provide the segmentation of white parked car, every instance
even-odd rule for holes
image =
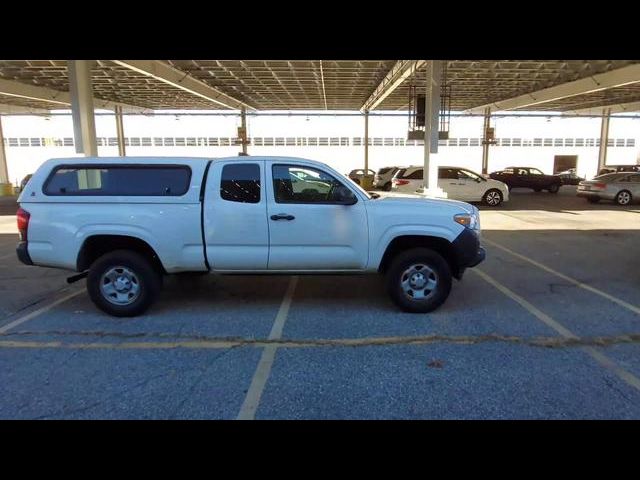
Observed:
[[[392,180],[396,173],[401,169],[407,167],[401,167],[396,166],[392,167],[384,167],[378,170],[374,177],[373,187],[376,188],[387,191],[390,191],[392,187]]]
[[[67,280],[71,282],[87,277],[87,290],[92,301],[103,311],[116,316],[133,316],[143,313],[160,293],[163,275],[181,272],[209,272],[217,274],[245,274],[384,273],[391,298],[400,308],[412,312],[430,312],[442,304],[450,293],[452,277],[460,279],[465,269],[481,262],[486,254],[480,244],[479,209],[467,203],[408,195],[389,198],[372,195],[327,165],[310,160],[286,157],[237,157],[216,159],[169,157],[117,157],[113,158],[68,158],[48,160],[38,169],[18,199],[17,221],[21,239],[16,255],[24,264],[65,269],[80,272]]]
[[[499,181],[484,177],[468,169],[441,165],[438,169],[438,186],[447,194],[448,198],[471,202],[483,202],[491,206],[497,206],[504,202],[509,200],[509,191],[507,185]],[[392,180],[392,191],[414,193],[423,187],[423,166],[415,166],[399,170]]]

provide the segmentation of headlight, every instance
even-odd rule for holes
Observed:
[[[454,221],[470,229],[475,230],[479,230],[479,220],[477,214],[473,213],[474,214],[458,214],[453,217]]]

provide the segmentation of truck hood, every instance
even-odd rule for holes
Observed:
[[[454,210],[459,210],[470,214],[474,213],[475,207],[468,203],[456,200],[446,199],[431,197],[419,194],[389,192],[375,192],[380,194],[380,198],[372,200],[381,206],[388,205],[394,208],[400,206],[414,207],[429,206],[447,206]]]

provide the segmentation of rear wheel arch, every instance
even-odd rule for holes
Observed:
[[[99,258],[108,253],[118,250],[129,250],[137,253],[148,259],[155,269],[160,273],[164,274],[166,271],[159,257],[153,247],[143,240],[137,237],[124,235],[98,234],[86,238],[78,254],[76,265],[77,270],[81,272],[86,270]]]

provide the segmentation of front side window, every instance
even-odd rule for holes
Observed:
[[[311,203],[326,204],[337,203],[344,199],[345,195],[355,198],[354,194],[342,183],[329,174],[311,167],[288,165],[273,165],[272,170],[275,201],[279,203]]]
[[[535,168],[530,168],[532,169],[529,169],[530,174],[537,175],[545,175],[541,171]]]
[[[149,166],[121,165],[76,165],[57,167],[44,184],[44,191],[45,195],[102,196],[182,196],[188,191],[192,171],[186,166],[161,166],[157,165]]]
[[[224,165],[221,176],[220,195],[223,200],[244,203],[259,203],[261,186],[260,177],[260,168],[258,164],[239,163]]]

